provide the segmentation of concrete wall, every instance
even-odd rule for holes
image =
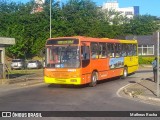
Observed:
[[[1,54],[0,58],[1,56],[0,60],[1,58],[1,63],[4,64],[5,62],[5,48],[4,47],[0,47]]]
[[[0,59],[1,63],[0,64],[1,68],[0,66],[0,79],[5,78],[5,47],[9,46],[10,45],[14,45],[15,43],[15,38],[8,38],[0,37],[0,50],[1,54]]]
[[[1,60],[0,61],[1,61],[0,66],[0,79],[5,78],[5,72],[4,74],[5,69],[4,64],[5,66],[5,48],[4,47],[0,47],[1,56],[0,57]]]
[[[15,38],[10,38],[0,37],[0,44],[3,45],[14,45],[15,43]]]

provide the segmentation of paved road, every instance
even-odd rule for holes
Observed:
[[[135,99],[131,99],[125,98],[119,96],[117,91],[122,87],[126,85],[131,82],[133,82],[138,79],[143,77],[146,73],[147,72],[140,71],[134,75],[128,76],[130,77],[124,80],[122,79],[115,79],[98,84],[96,87],[90,87],[82,86],[84,87],[63,86],[55,85],[49,86],[45,84],[41,84],[22,88],[18,89],[14,89],[7,91],[4,92],[0,94],[0,111],[158,111],[160,110],[160,106],[157,106],[144,103]],[[107,119],[114,120],[121,120],[122,118],[108,118]],[[148,70],[147,74],[152,76],[152,74],[150,70]],[[76,118],[76,120],[81,119],[92,119],[90,118]],[[140,118],[146,120],[150,118]],[[124,118],[122,119],[124,120],[124,119],[128,120],[128,118]],[[138,118],[132,118],[136,120]],[[107,118],[100,118],[101,119],[105,119]],[[55,118],[58,119],[62,119],[60,118]],[[65,118],[68,119],[72,119],[70,118]],[[49,119],[51,118],[46,118]]]

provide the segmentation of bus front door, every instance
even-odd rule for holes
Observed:
[[[90,82],[91,75],[90,64],[90,51],[89,47],[90,49],[89,45],[90,44],[88,44],[84,42],[83,41],[81,48],[81,54],[82,68],[82,83],[85,84]]]

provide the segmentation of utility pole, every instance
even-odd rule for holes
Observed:
[[[159,82],[160,84],[159,77],[159,31],[157,31],[157,97],[159,97],[160,96],[159,93]]]

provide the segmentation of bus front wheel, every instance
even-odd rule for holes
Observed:
[[[98,77],[97,72],[93,72],[91,78],[91,82],[89,84],[90,87],[92,87],[96,86]]]
[[[128,74],[128,70],[127,67],[124,67],[123,72],[123,74],[121,78],[124,79],[126,78]]]

